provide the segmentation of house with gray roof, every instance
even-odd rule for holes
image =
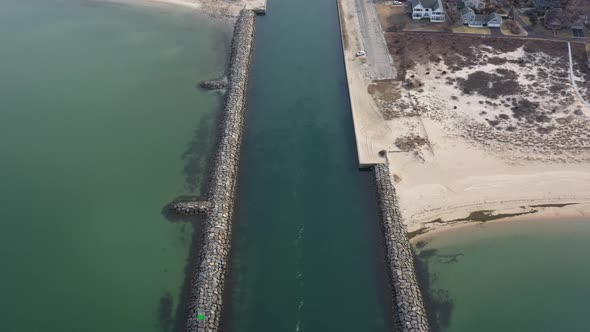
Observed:
[[[428,19],[432,22],[445,22],[445,13],[442,4],[441,0],[411,0],[410,3],[412,11],[412,19],[419,20],[424,18]]]
[[[572,18],[571,29],[574,29],[583,30],[585,26],[588,22],[589,21],[588,16],[584,15],[576,15]]]
[[[486,23],[487,27],[501,27],[503,20],[500,14],[499,14],[495,12],[488,14],[486,18]]]
[[[483,26],[492,27],[501,27],[503,20],[501,16],[495,12],[487,15],[477,15],[470,7],[464,7],[461,12],[464,25],[468,25],[470,27],[485,27]]]
[[[545,28],[552,30],[557,30],[571,26],[568,18],[564,12],[562,8],[557,8],[549,10],[545,13],[544,20],[544,24]]]
[[[481,10],[485,8],[485,2],[482,0],[465,0],[463,1],[466,7],[469,7],[474,9]]]
[[[546,10],[556,8],[558,8],[562,6],[562,1],[560,0],[532,0],[533,5],[534,5],[537,10]]]

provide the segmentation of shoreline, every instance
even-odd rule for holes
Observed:
[[[491,224],[497,226],[505,224],[520,223],[548,223],[555,224],[559,222],[565,222],[582,221],[586,219],[590,222],[590,202],[582,202],[578,203],[542,204],[530,206],[536,209],[534,212],[528,212],[490,219],[485,221],[469,220],[464,220],[456,222],[449,221],[430,228],[423,228],[423,232],[419,232],[420,230],[409,232],[410,241],[412,245],[416,246],[416,244],[423,241],[427,241],[442,234],[446,234],[474,227],[480,227]]]
[[[96,0],[97,2],[102,3],[120,4],[133,6],[137,6],[146,8],[171,9],[177,10],[182,9],[188,9],[190,12],[220,21],[225,21],[233,26],[238,18],[241,7],[237,7],[230,10],[223,6],[225,2],[221,0],[215,5],[198,0],[194,1],[184,0]]]
[[[355,56],[357,50],[371,49],[371,43],[362,33],[363,10],[355,0],[338,0],[346,71],[360,168],[388,161],[402,216],[409,236],[414,237],[439,230],[496,220],[506,221],[527,217],[534,219],[582,217],[590,217],[590,151],[586,135],[575,128],[585,128],[590,111],[573,96],[569,82],[560,88],[573,98],[567,109],[549,119],[556,127],[554,136],[536,134],[535,128],[522,125],[518,135],[490,126],[497,117],[511,123],[520,121],[517,115],[501,109],[506,105],[496,105],[484,95],[461,94],[458,88],[444,79],[464,80],[478,70],[494,71],[499,65],[487,62],[467,63],[457,62],[458,69],[443,61],[430,61],[428,56],[449,51],[449,47],[467,40],[481,48],[492,47],[476,39],[459,36],[439,45],[434,37],[426,50],[411,47],[420,41],[402,39],[403,33],[382,32],[389,41],[388,47],[399,78],[384,80],[372,78],[369,57],[378,55],[374,52],[366,56]],[[527,51],[525,46],[502,40],[493,54],[514,72],[516,85],[526,90],[529,83],[525,73],[528,69],[514,62],[525,57],[537,68],[543,61],[549,61],[546,70],[553,75],[553,84],[560,84],[559,75],[568,49],[560,42],[544,42]],[[404,62],[408,53],[427,59],[410,67]],[[555,103],[529,91],[541,103]],[[471,59],[479,59],[480,52],[464,55]],[[576,117],[567,117],[577,106]],[[524,98],[516,92],[508,95]],[[384,159],[378,155],[386,151]]]
[[[118,0],[121,1],[127,1],[140,3],[141,2],[157,4],[174,6],[188,8],[196,10],[203,10],[203,7],[201,3],[197,2],[192,2],[180,0]]]
[[[156,7],[163,8],[161,7],[174,8],[186,8],[194,10],[197,12],[202,13],[202,7],[199,3],[195,3],[187,2],[180,0],[95,0],[95,2],[100,3],[120,4],[124,4],[136,6],[151,7]]]

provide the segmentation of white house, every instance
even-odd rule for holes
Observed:
[[[432,22],[445,22],[445,13],[442,4],[441,0],[412,0],[410,1],[412,12],[412,18],[417,20],[425,18],[429,19]]]

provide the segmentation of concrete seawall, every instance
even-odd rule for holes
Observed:
[[[191,292],[188,300],[186,332],[211,332],[220,330],[220,319],[222,308],[222,301],[230,248],[232,221],[237,182],[240,149],[243,132],[243,126],[249,69],[254,45],[255,12],[243,9],[235,25],[232,42],[227,90],[216,152],[211,167],[210,179],[203,231],[200,244],[200,256],[191,280]],[[201,211],[195,206],[193,212]],[[181,206],[181,208],[189,208],[193,206]],[[201,209],[206,205],[198,205]]]
[[[396,196],[395,189],[391,181],[388,163],[374,165],[372,169],[377,189],[379,214],[385,239],[385,243],[389,273],[393,287],[394,322],[398,323],[397,330],[405,332],[427,332],[429,329],[427,317],[415,272],[413,252],[407,236],[407,231],[402,222]]]

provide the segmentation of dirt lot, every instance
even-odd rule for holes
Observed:
[[[549,151],[554,159],[569,157],[580,158],[579,151],[590,151],[590,111],[577,97],[569,79],[568,43],[533,40],[441,35],[422,33],[386,33],[387,42],[398,69],[398,81],[375,82],[369,88],[387,121],[397,118],[424,117],[438,120],[449,134],[465,138],[505,155],[507,150],[518,151],[519,159],[523,156],[522,152],[531,152],[527,158],[547,160]],[[590,97],[590,76],[584,44],[573,44],[576,80],[583,96]],[[387,90],[392,88],[397,93],[392,93]]]

